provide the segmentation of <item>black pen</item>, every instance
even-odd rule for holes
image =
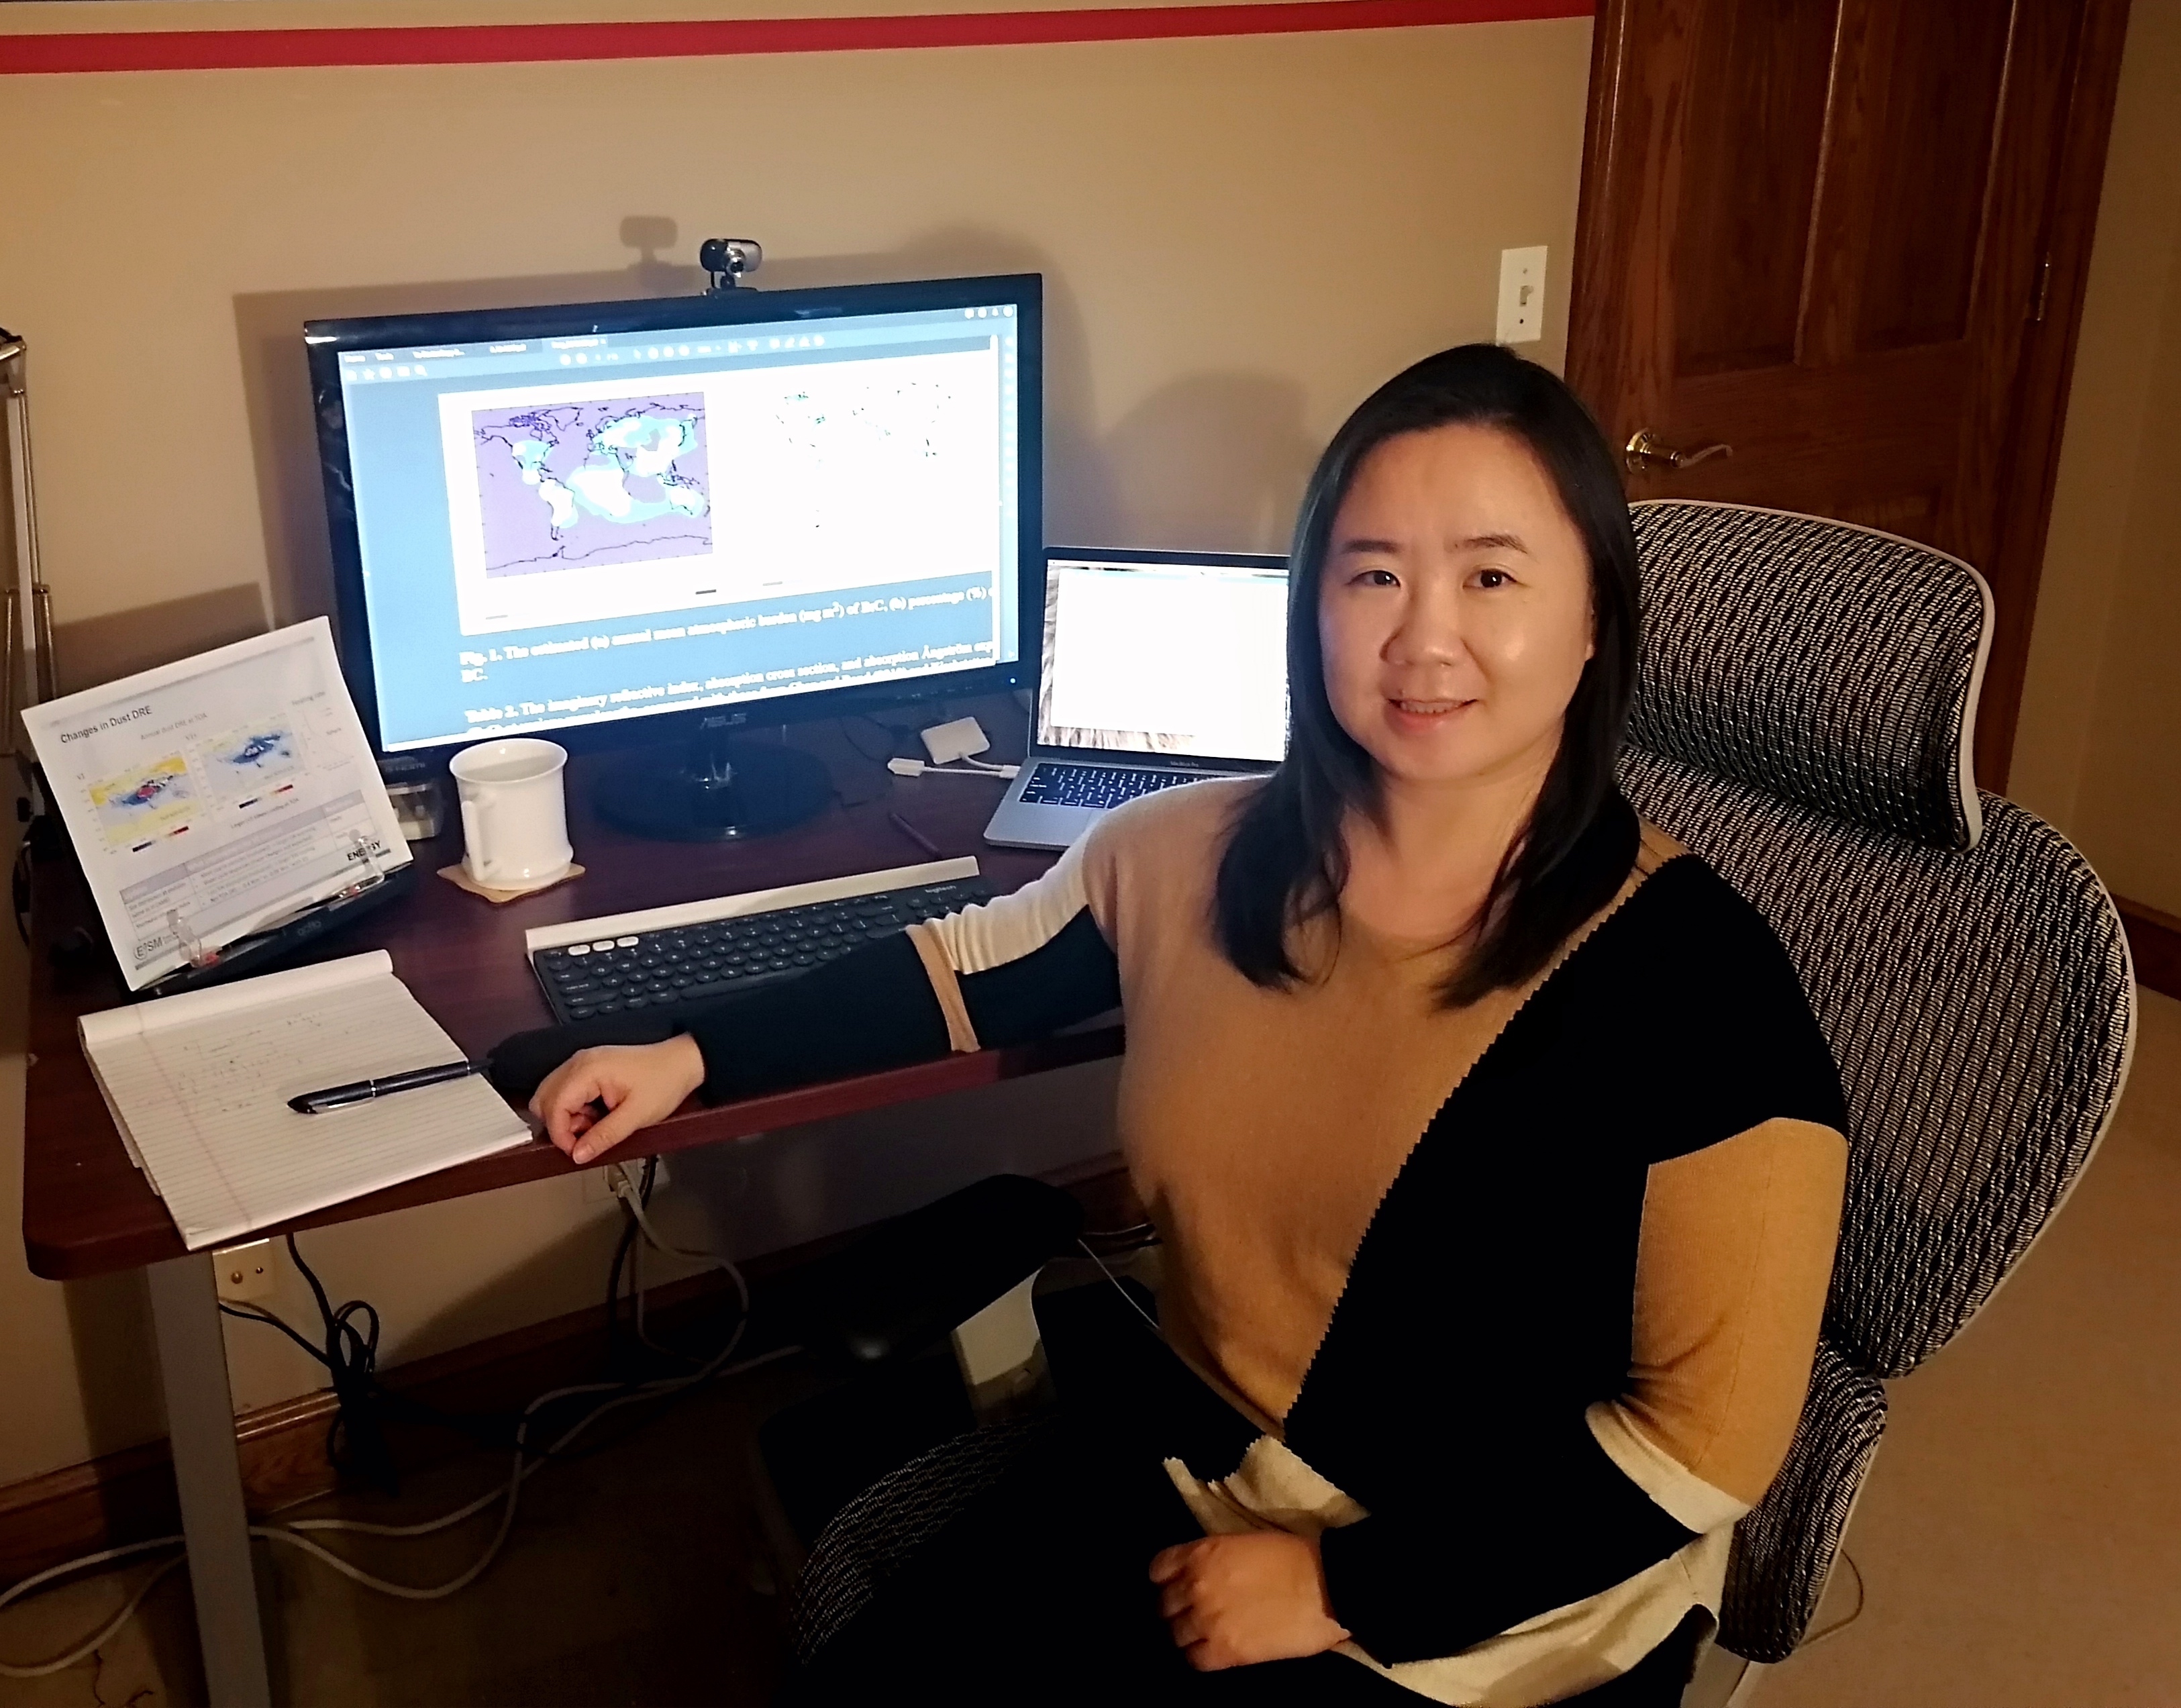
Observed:
[[[486,1071],[483,1064],[463,1060],[304,1092],[289,1100],[289,1107],[301,1114],[314,1114],[400,1092],[457,1080]]]

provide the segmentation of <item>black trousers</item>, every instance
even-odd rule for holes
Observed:
[[[1328,1654],[1202,1674],[1190,1668],[1171,1641],[1147,1568],[1157,1550],[1203,1534],[1162,1467],[1164,1456],[1179,1453],[1201,1475],[1232,1467],[1256,1434],[1137,1322],[1108,1316],[1098,1334],[1046,1334],[1064,1401],[1056,1423],[921,1551],[781,1694],[782,1704],[864,1703],[907,1689],[966,1702],[1230,1705],[1239,1708],[1415,1708],[1424,1699],[1343,1655]],[[1673,1708],[1687,1680],[1702,1623],[1692,1622],[1633,1672],[1576,1700],[1587,1708]]]

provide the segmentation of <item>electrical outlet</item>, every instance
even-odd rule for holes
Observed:
[[[268,1239],[215,1251],[213,1254],[218,1298],[231,1302],[262,1302],[273,1296],[279,1278],[273,1243]]]
[[[1547,251],[1544,246],[1503,250],[1499,280],[1496,340],[1503,345],[1536,341],[1543,336],[1544,290]]]

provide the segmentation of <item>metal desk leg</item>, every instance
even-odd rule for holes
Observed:
[[[271,1708],[269,1681],[258,1611],[235,1430],[235,1421],[212,1260],[202,1252],[152,1265],[147,1272],[163,1392],[209,1700],[217,1708]]]

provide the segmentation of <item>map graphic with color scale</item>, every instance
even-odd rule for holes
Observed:
[[[472,415],[487,577],[505,577],[588,567],[670,560],[708,553],[713,537],[704,398],[699,393],[475,410]]]

